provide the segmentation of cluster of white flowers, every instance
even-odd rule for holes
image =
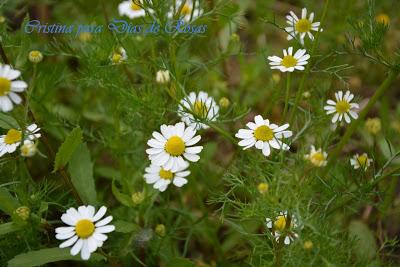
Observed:
[[[21,155],[25,157],[29,157],[33,156],[36,152],[36,144],[33,142],[37,139],[41,137],[40,130],[36,124],[31,124],[23,131],[19,129],[12,128],[8,130],[6,134],[0,136],[0,157],[8,153],[14,153],[17,148],[21,147]]]
[[[176,17],[185,21],[189,21],[198,17],[202,16],[203,10],[198,6],[196,6],[192,0],[176,0],[174,4],[170,8],[167,14],[168,18],[172,18]],[[127,0],[119,4],[118,9],[120,15],[130,17],[128,18],[133,19],[141,17],[146,16],[146,14],[151,14],[155,12],[152,8],[152,1],[148,1],[138,0]]]

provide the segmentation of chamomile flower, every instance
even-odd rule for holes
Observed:
[[[189,176],[191,171],[186,170],[189,165],[186,161],[183,166],[175,172],[170,170],[166,170],[162,167],[152,164],[144,170],[147,172],[144,176],[147,184],[153,184],[153,188],[158,190],[163,193],[172,182],[176,187],[181,187],[189,181],[185,177]]]
[[[314,146],[312,144],[310,151],[310,153],[305,155],[304,158],[308,160],[314,165],[318,167],[321,167],[326,166],[327,162],[327,153],[320,148],[316,150]]]
[[[126,60],[127,60],[128,57],[126,51],[123,47],[119,47],[111,54],[110,59],[112,64],[119,64]]]
[[[37,145],[33,142],[29,140],[25,140],[23,145],[22,145],[20,149],[21,153],[21,156],[26,157],[31,157],[35,155],[37,151]]]
[[[354,97],[355,96],[348,91],[343,95],[343,91],[339,91],[335,93],[336,101],[332,100],[327,100],[327,105],[323,109],[326,110],[326,114],[335,114],[332,118],[332,123],[340,122],[344,119],[346,123],[351,123],[351,117],[356,120],[358,117],[356,110],[360,106],[356,103],[351,102]]]
[[[242,139],[237,145],[242,146],[244,150],[254,146],[258,149],[262,150],[262,152],[265,156],[269,156],[271,152],[271,147],[275,149],[289,150],[290,149],[289,145],[283,143],[282,139],[287,138],[292,136],[292,131],[287,130],[290,124],[285,124],[281,126],[274,124],[270,124],[269,119],[265,119],[265,121],[261,115],[258,115],[254,117],[255,122],[250,122],[246,124],[249,129],[241,129],[236,133],[235,137]]]
[[[192,146],[200,141],[201,137],[199,135],[195,136],[197,131],[192,127],[185,127],[185,123],[181,122],[174,125],[161,125],[160,129],[162,133],[154,131],[152,135],[154,137],[146,143],[151,147],[145,151],[149,156],[149,158],[153,164],[161,167],[165,170],[176,172],[187,165],[185,159],[192,162],[197,162],[200,158],[199,154],[203,148],[202,146]]]
[[[284,49],[283,52],[284,57],[282,58],[281,58],[277,56],[269,56],[268,58],[271,69],[277,69],[281,71],[282,72],[292,72],[296,70],[301,70],[299,71],[305,70],[304,65],[308,64],[308,61],[307,61],[310,57],[310,55],[306,53],[306,49],[300,49],[296,51],[293,56],[293,47],[289,47],[288,50]]]
[[[13,129],[9,129],[5,135],[0,136],[0,157],[7,153],[12,153],[16,151],[16,150],[20,145],[23,140],[23,139],[32,141],[41,137],[40,131],[40,127],[39,129],[36,124],[30,124],[26,129],[24,133],[20,130],[12,128]]]
[[[350,164],[355,168],[353,169],[357,169],[361,168],[365,170],[363,171],[366,171],[373,161],[373,160],[367,157],[369,156],[365,153],[361,154],[363,155],[355,154],[350,160]]]
[[[191,92],[188,96],[181,100],[178,109],[178,114],[183,122],[184,122],[189,126],[193,126],[197,130],[201,129],[201,128],[205,129],[210,128],[205,124],[200,122],[199,119],[204,119],[208,121],[214,121],[218,118],[219,112],[219,107],[216,103],[214,99],[205,92],[201,91],[197,94],[197,96],[195,92]],[[188,112],[190,109],[192,113]],[[194,112],[195,116],[192,114]]]
[[[95,208],[90,205],[86,206],[80,206],[78,209],[70,208],[61,216],[61,220],[69,226],[63,227],[59,227],[55,229],[57,240],[67,240],[59,245],[60,248],[64,248],[72,246],[70,253],[74,256],[80,252],[82,260],[88,260],[93,252],[97,250],[97,248],[102,247],[104,241],[108,238],[106,234],[115,230],[115,225],[109,225],[113,218],[112,216],[107,216],[106,218],[102,219],[108,209],[103,206],[95,214]]]
[[[17,93],[23,92],[28,86],[26,82],[19,80],[14,80],[21,75],[20,71],[12,69],[9,65],[0,65],[0,111],[4,112],[8,112],[12,110],[14,104],[20,104],[22,101],[21,97]]]
[[[280,242],[281,236],[284,237],[283,240],[285,245],[289,245],[290,243],[294,241],[294,239],[298,238],[298,234],[294,231],[298,228],[297,221],[296,217],[292,215],[290,217],[290,225],[288,225],[289,223],[289,218],[287,210],[286,211],[280,212],[278,216],[274,219],[268,218],[266,218],[266,225],[271,232],[276,242]]]
[[[179,12],[179,8],[182,6],[180,13],[177,18],[181,18],[185,21],[190,21],[192,17],[192,19],[194,19],[200,16],[203,12],[203,11],[198,5],[197,3],[195,7],[194,4],[192,0],[175,0],[175,5],[171,7],[170,11],[168,13],[168,18],[173,18],[175,14]],[[193,14],[193,18],[192,16],[192,12]]]
[[[302,11],[301,18],[298,18],[296,14],[292,11],[290,11],[289,15],[286,16],[288,27],[284,28],[289,34],[287,38],[287,40],[291,40],[297,35],[299,35],[300,42],[304,45],[304,41],[306,34],[312,40],[314,40],[314,35],[313,37],[312,31],[316,31],[317,32],[320,26],[320,22],[313,22],[314,18],[314,14],[312,11],[307,19],[307,9],[303,7]]]
[[[143,1],[141,0],[128,0],[121,3],[120,3],[118,7],[119,15],[122,16],[126,16],[132,19],[145,16],[146,15],[146,11],[143,7]],[[150,8],[148,11],[151,12]]]

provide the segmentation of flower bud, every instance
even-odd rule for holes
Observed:
[[[258,184],[257,188],[260,193],[260,194],[264,194],[268,192],[269,187],[267,183],[261,183],[259,184]]]
[[[14,214],[18,216],[18,217],[24,221],[28,220],[30,216],[30,210],[29,208],[25,206],[20,206],[22,207],[18,207],[14,212]]]
[[[311,250],[313,248],[313,244],[312,241],[308,240],[304,242],[303,247],[305,250]]]
[[[133,193],[131,197],[132,198],[132,202],[136,205],[137,205],[143,202],[143,201],[145,197],[145,196],[144,192],[135,192],[137,193]]]
[[[168,70],[159,70],[156,74],[156,82],[160,84],[164,84],[169,83],[170,79],[170,75]]]
[[[366,120],[365,125],[366,128],[369,133],[375,135],[381,131],[381,120],[378,118],[370,118]]]
[[[20,149],[21,151],[21,156],[26,157],[31,157],[35,155],[37,151],[37,147],[36,144],[31,141],[27,140],[23,144]]]
[[[38,63],[42,61],[43,60],[43,56],[41,52],[37,50],[32,50],[34,51],[30,51],[28,57],[29,61],[31,61],[33,63]]]
[[[160,236],[160,237],[164,237],[166,233],[166,229],[164,225],[162,224],[158,224],[155,228],[155,230],[156,234]]]
[[[219,105],[223,108],[228,108],[230,104],[230,102],[228,98],[224,97],[222,97],[219,101]]]

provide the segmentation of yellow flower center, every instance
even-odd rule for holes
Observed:
[[[1,77],[0,78],[0,96],[4,96],[8,94],[10,92],[11,86],[11,81],[5,78]]]
[[[194,105],[193,106],[193,112],[198,116],[202,118],[205,118],[207,116],[208,110],[207,106],[201,101],[195,101]]]
[[[181,14],[186,16],[191,14],[192,10],[192,9],[185,1],[185,3],[181,11]]]
[[[95,226],[92,221],[85,219],[79,221],[78,222],[75,227],[76,234],[81,238],[85,239],[91,236],[93,233],[95,229]]]
[[[118,53],[114,53],[112,56],[112,62],[115,63],[120,63],[122,58],[122,55]]]
[[[283,231],[286,227],[286,220],[285,216],[281,215],[279,215],[276,219],[274,223],[275,230]]]
[[[135,11],[141,10],[142,9],[140,5],[138,5],[134,0],[131,4],[131,9]]]
[[[269,187],[267,183],[260,183],[257,188],[258,188],[258,191],[263,194],[264,193],[266,193],[267,192]]]
[[[312,154],[311,157],[311,161],[317,163],[319,163],[325,160],[325,158],[322,152],[316,152]]]
[[[169,138],[165,145],[165,151],[171,155],[174,156],[179,156],[183,154],[185,150],[185,145],[183,139],[178,136],[173,136]]]
[[[388,15],[384,14],[380,14],[378,15],[377,15],[375,19],[376,19],[377,22],[383,24],[388,25],[390,23],[390,19]]]
[[[285,56],[282,60],[281,65],[287,68],[293,67],[297,65],[297,59],[290,55]]]
[[[366,155],[362,155],[358,157],[357,160],[360,166],[362,167],[366,167],[367,165],[368,157]]]
[[[307,19],[301,19],[296,23],[295,28],[297,32],[302,33],[309,32],[311,30],[312,26],[311,22]]]
[[[337,113],[342,114],[348,112],[350,109],[350,105],[347,101],[341,100],[342,101],[337,101],[336,105],[336,109]]]
[[[159,175],[162,179],[167,180],[171,180],[173,177],[174,176],[172,172],[168,170],[164,170],[162,167],[160,171],[159,170]]]
[[[265,141],[269,141],[273,139],[274,135],[273,136],[273,131],[267,126],[266,125],[262,125],[255,129],[254,133],[254,137],[258,140]]]
[[[15,129],[10,129],[7,133],[4,139],[4,142],[9,145],[16,143],[21,141],[22,137],[22,133],[19,131]]]

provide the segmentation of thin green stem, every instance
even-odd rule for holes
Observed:
[[[290,93],[291,79],[291,74],[289,71],[287,74],[286,84],[285,101],[283,114],[283,118],[285,118],[288,108],[289,98]]]
[[[326,175],[332,166],[336,161],[343,148],[348,142],[355,131],[371,109],[375,104],[381,97],[390,87],[390,86],[394,81],[398,75],[400,70],[394,69],[389,72],[389,74],[371,98],[368,103],[365,107],[360,113],[358,119],[354,121],[346,131],[344,135],[336,146],[334,150],[330,154],[330,159],[326,167],[325,166],[322,178]]]
[[[303,75],[300,82],[299,88],[298,88],[294,104],[289,117],[289,123],[292,124],[294,116],[296,110],[301,97],[303,93],[306,82],[311,70],[311,58],[310,61],[307,65]],[[329,0],[326,0],[324,6],[319,29],[317,33],[311,49],[310,56],[313,56],[318,45],[319,40],[322,27],[324,24],[329,4]]]
[[[210,123],[208,125],[213,129],[218,132],[235,145],[237,145],[237,140],[234,139],[236,138],[234,138],[227,132],[221,128],[214,124]]]

